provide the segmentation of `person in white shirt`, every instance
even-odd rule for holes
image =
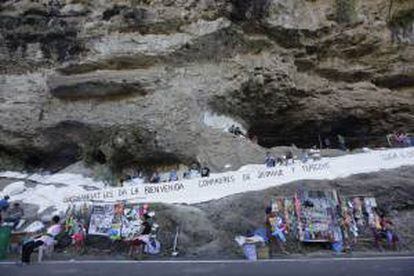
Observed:
[[[61,233],[63,229],[61,224],[59,224],[60,220],[60,216],[54,216],[52,219],[51,223],[52,225],[47,229],[46,233],[39,237],[32,239],[29,240],[23,244],[22,251],[22,263],[26,263],[26,264],[30,263],[30,259],[31,255],[35,249],[41,246],[51,246],[54,244],[56,236],[60,234]]]
[[[321,159],[321,151],[315,146],[314,146],[309,150],[309,154],[313,161],[316,161]]]

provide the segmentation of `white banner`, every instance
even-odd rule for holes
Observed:
[[[105,189],[77,194],[65,198],[65,202],[93,201],[102,202],[111,202],[125,200],[136,202],[143,202],[184,203],[191,204],[208,201],[243,192],[260,190],[294,181],[309,179],[319,180],[346,177],[353,174],[374,172],[383,169],[391,169],[406,165],[414,165],[414,148],[402,148],[404,149],[377,150],[364,153],[354,154],[331,158],[325,158],[316,162],[310,161],[304,164],[299,162],[288,166],[281,166],[269,169],[262,165],[251,165],[244,167],[239,171],[214,174],[207,178],[201,178],[156,184],[143,184],[129,187]]]

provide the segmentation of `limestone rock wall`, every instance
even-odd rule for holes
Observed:
[[[368,141],[378,145],[382,143],[384,134],[398,128],[414,131],[414,3],[409,0],[242,0],[141,0],[93,1],[71,0],[33,1],[1,1],[0,17],[0,158],[12,157],[31,167],[55,167],[98,155],[120,167],[132,162],[202,162],[220,171],[229,164],[234,168],[246,163],[261,162],[266,147],[286,145],[310,146],[318,142],[318,134],[324,137],[340,133],[349,137],[349,143],[358,146]],[[215,112],[233,118],[259,140],[258,145],[204,125],[203,117],[206,112]]]

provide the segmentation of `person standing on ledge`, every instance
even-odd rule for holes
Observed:
[[[178,176],[177,171],[173,169],[172,171],[171,169],[169,176],[169,180],[170,182],[177,181],[179,180]]]
[[[201,177],[209,177],[210,173],[210,169],[206,166],[205,166],[201,168]]]
[[[344,151],[346,151],[347,150],[345,142],[345,138],[342,135],[338,134],[337,137],[340,149]]]
[[[275,157],[269,152],[267,152],[266,155],[265,161],[266,167],[271,168],[271,167],[275,167],[276,163]]]

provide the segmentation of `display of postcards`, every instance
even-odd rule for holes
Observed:
[[[337,195],[335,190],[323,191],[313,191],[301,190],[296,193],[295,198],[296,199],[295,204],[296,214],[298,218],[298,226],[299,240],[306,242],[325,242],[339,238],[340,226],[337,219],[338,217],[338,207],[337,209],[338,200]]]
[[[374,197],[366,196],[352,196],[350,197],[345,197],[342,199],[344,202],[341,207],[342,207],[343,224],[345,229],[350,237],[355,237],[368,239],[372,238],[372,228],[378,224],[377,203]]]
[[[112,239],[127,238],[132,238],[138,235],[142,230],[142,221],[140,218],[140,205],[132,204],[117,203],[115,204],[96,204],[91,206],[91,212],[88,233],[92,235],[104,235],[108,236]]]
[[[89,225],[88,233],[92,235],[108,235],[109,232],[112,228],[114,217],[114,205],[112,204],[105,204],[103,205],[93,205],[92,208],[90,220]]]
[[[98,214],[94,214],[91,216],[88,233],[92,235],[108,235],[109,231],[112,227],[112,222],[113,216],[103,215]]]

